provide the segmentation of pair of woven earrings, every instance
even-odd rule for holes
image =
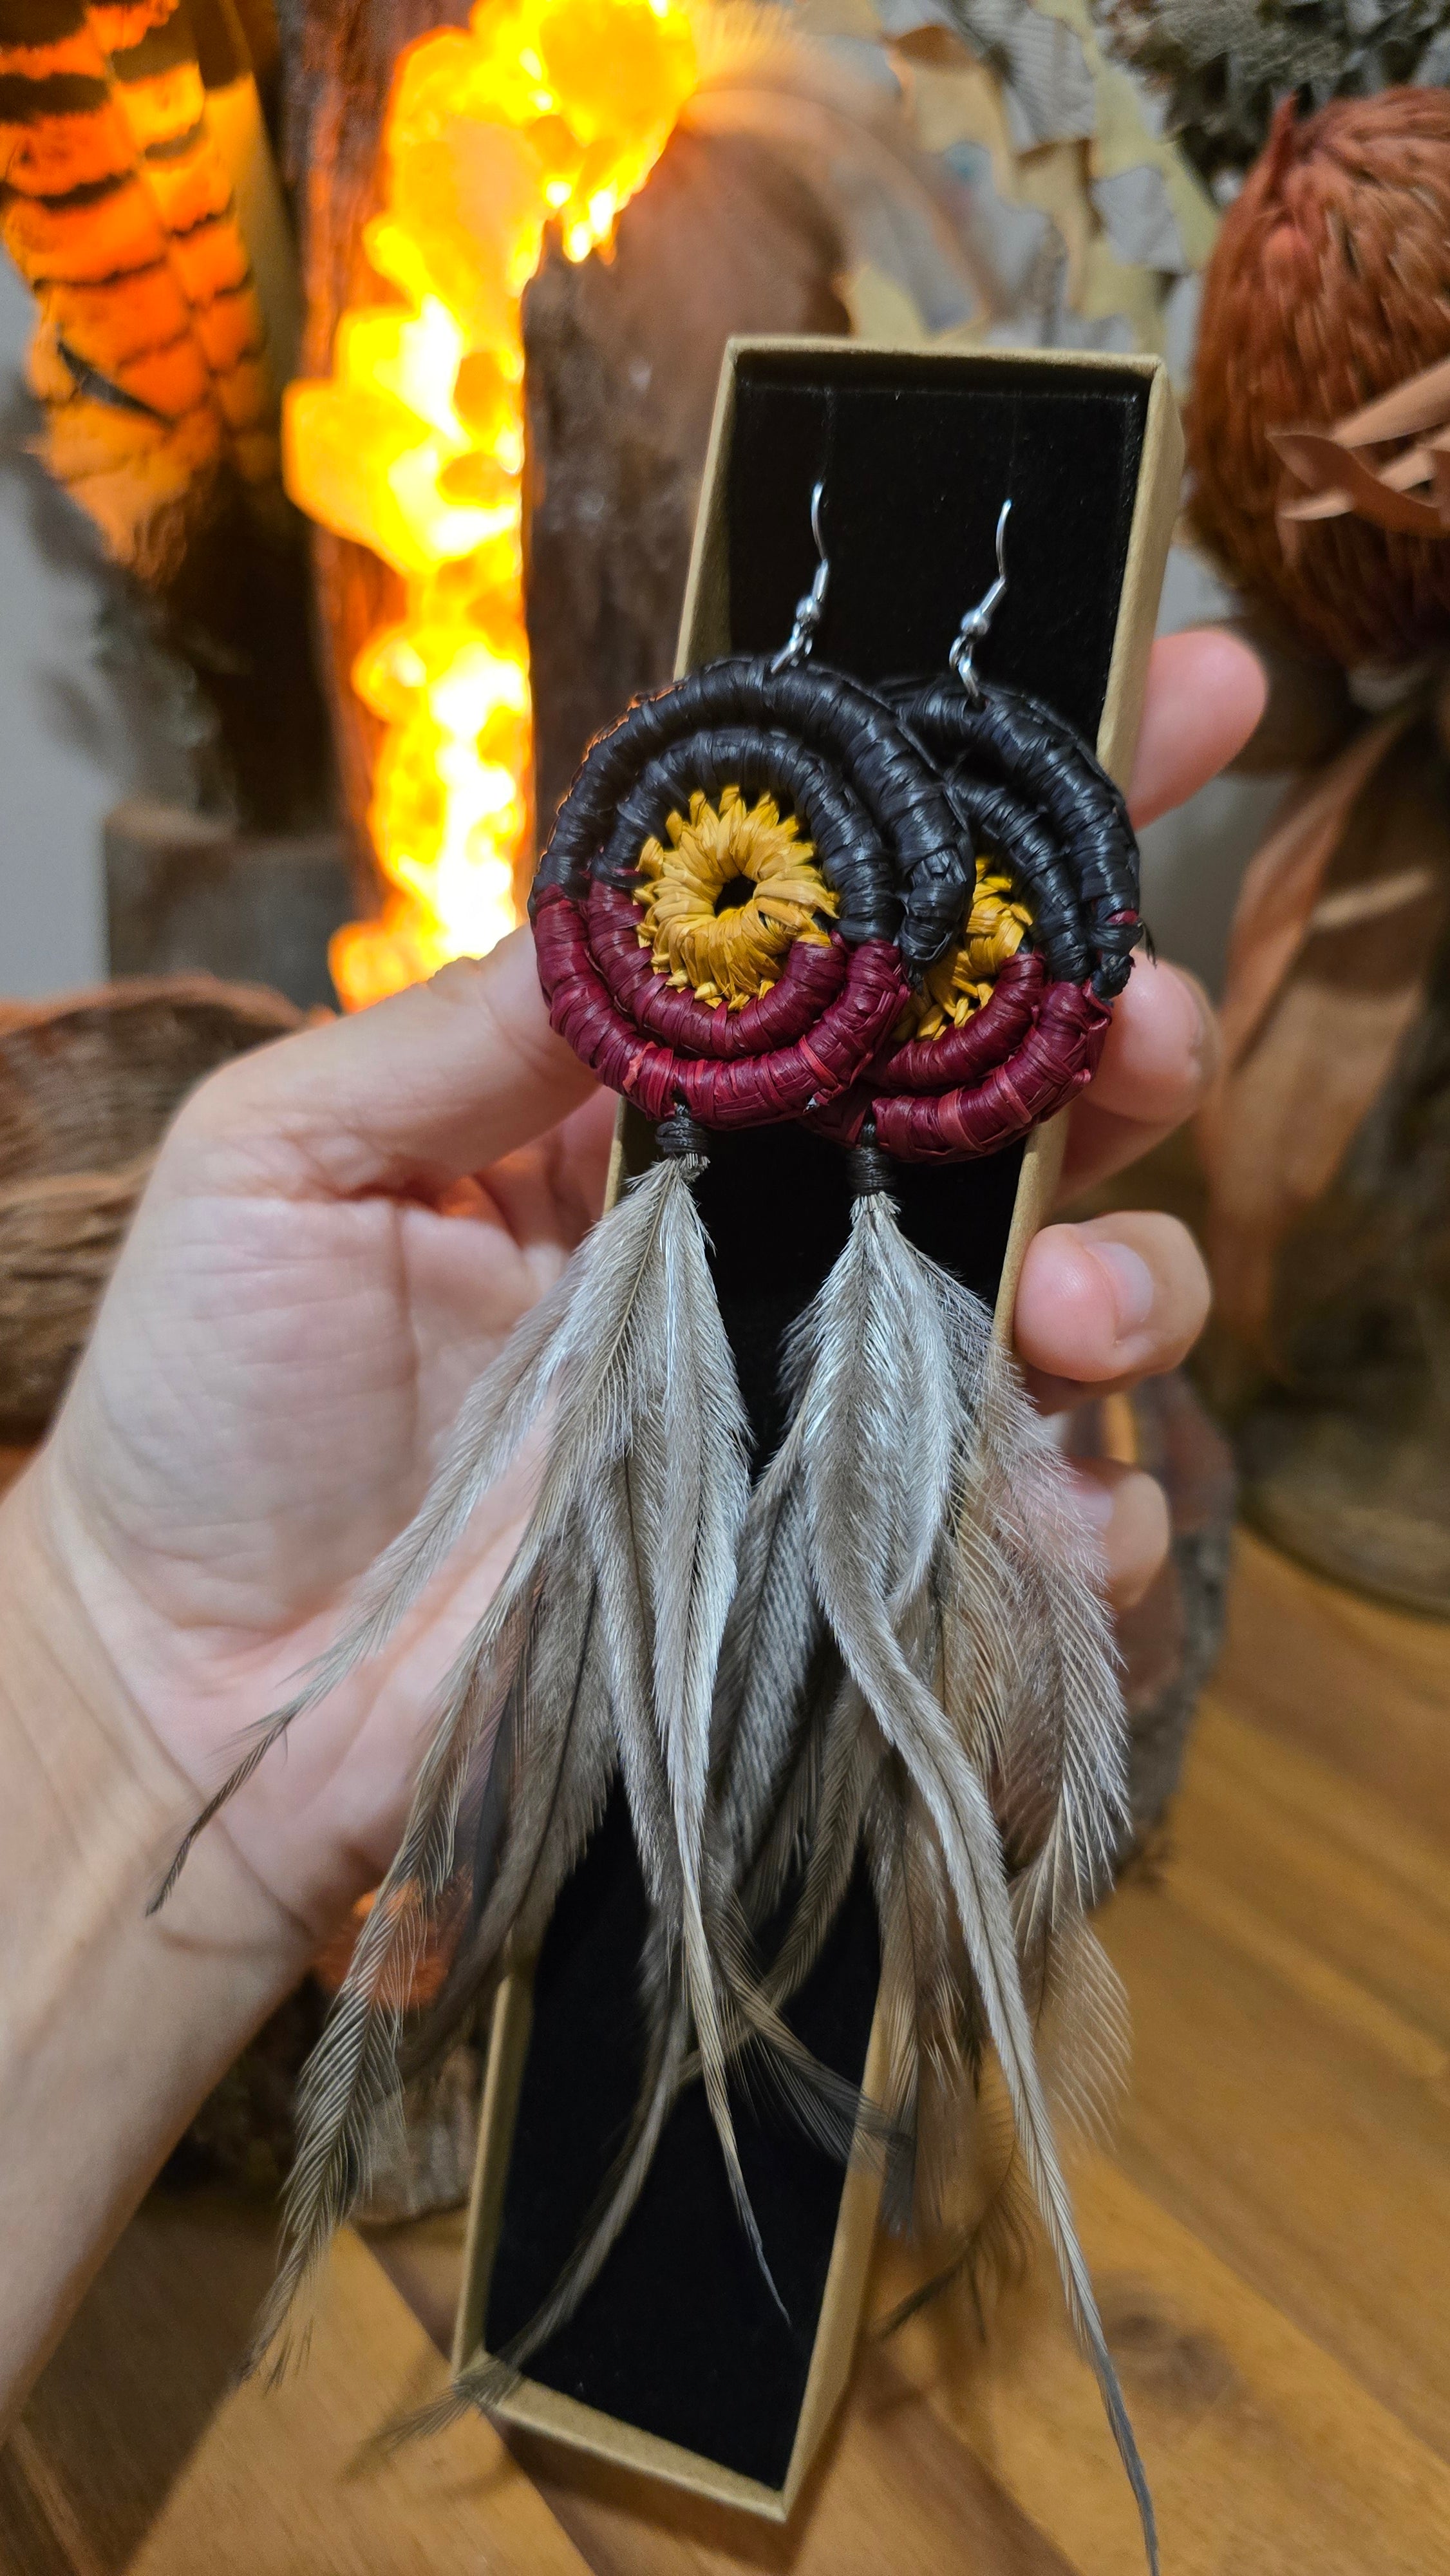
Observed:
[[[382,1646],[531,1433],[543,1443],[538,1497],[513,1562],[448,1675],[406,1830],[302,2084],[286,2251],[262,2343],[366,2178],[369,2134],[405,2079],[431,2064],[507,1962],[536,1952],[556,1900],[621,1778],[648,1900],[646,2073],[632,2131],[569,2273],[503,2364],[516,2368],[575,2304],[620,2232],[682,2083],[702,2079],[744,2223],[768,2278],[737,2155],[728,2079],[749,2052],[828,2144],[884,2156],[895,2214],[961,2228],[964,2260],[1038,2209],[1152,2539],[1151,2508],[1071,2218],[1053,2113],[1091,2113],[1121,2048],[1120,1998],[1087,1922],[1125,1827],[1125,1731],[1109,1624],[1062,1465],[977,1297],[905,1239],[890,1192],[895,1162],[963,1160],[1017,1141],[1090,1080],[1139,935],[1136,849],[1121,796],[1076,734],[1042,704],[979,680],[974,660],[1005,588],[1003,505],[994,582],[962,624],[943,676],[872,689],[810,660],[830,582],[817,485],[811,511],[820,569],[775,657],[724,659],[641,701],[592,746],[555,822],[530,905],[551,1022],[602,1080],[657,1123],[657,1152],[468,1396],[432,1490],[366,1579],[349,1628],[291,1704],[266,1723],[209,1817],[297,1718]],[[846,1246],[787,1341],[788,1430],[753,1484],[747,1424],[693,1193],[713,1131],[800,1119],[847,1150],[854,1206]],[[808,2059],[785,2020],[865,1853],[877,1902],[891,2062],[884,2100],[869,2105]],[[992,2207],[968,2229],[971,2120],[991,2043],[1013,2135]],[[442,1989],[412,2017],[399,2004],[423,1940],[445,1945]]]

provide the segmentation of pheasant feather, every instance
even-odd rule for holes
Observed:
[[[98,524],[112,552],[152,580],[174,571],[179,538],[224,465],[271,515],[279,508],[276,371],[269,361],[267,324],[221,143],[228,116],[213,130],[190,10],[177,0],[66,0],[39,14],[19,0],[0,0],[0,234],[36,294],[40,319],[28,362],[32,387],[46,408],[45,462]],[[228,88],[252,95],[252,163],[272,178],[246,61],[236,61]],[[233,51],[232,29],[208,26],[208,53]],[[275,212],[268,241],[282,246],[286,270],[286,243]]]

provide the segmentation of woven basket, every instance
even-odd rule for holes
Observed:
[[[0,1005],[0,1435],[20,1439],[38,1433],[52,1414],[89,1327],[161,1138],[181,1100],[215,1067],[300,1025],[304,1015],[277,993],[202,976],[136,980],[42,1003]]]

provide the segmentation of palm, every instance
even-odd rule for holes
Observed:
[[[343,1200],[268,1189],[217,1193],[206,1154],[181,1131],[124,1256],[48,1464],[61,1511],[88,1495],[79,1542],[89,1553],[103,1639],[130,1691],[199,1795],[216,1786],[239,1733],[283,1697],[290,1677],[333,1635],[348,1588],[418,1500],[463,1391],[567,1258],[599,1202],[608,1113],[595,1104],[436,1205],[381,1192]],[[518,1489],[492,1497],[451,1575],[452,1601],[430,1600],[428,1621],[315,1716],[232,1816],[234,1839],[280,1896],[319,1923],[384,1864],[397,1833],[406,1758],[468,1598],[476,1608],[517,1533]]]

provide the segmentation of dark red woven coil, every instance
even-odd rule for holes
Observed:
[[[975,1084],[936,1094],[878,1092],[871,1104],[878,1142],[898,1159],[917,1161],[957,1159],[991,1153],[1023,1136],[1030,1127],[1053,1113],[1087,1083],[1095,1072],[1112,1014],[1110,1006],[1098,1000],[1089,985],[1058,983],[1046,987],[1039,1015],[1019,1047]]]
[[[1111,1005],[1098,1000],[1089,984],[1041,983],[1039,960],[1035,980],[1024,971],[1007,993],[1014,1013],[1023,1010],[1023,987],[1036,982],[1023,1036],[1004,1059],[982,1061],[976,1081],[933,1091],[885,1088],[881,1057],[867,1080],[812,1114],[810,1124],[844,1144],[858,1143],[870,1120],[881,1146],[902,1161],[962,1160],[995,1152],[1065,1105],[1093,1077],[1112,1016]],[[984,1025],[997,995],[964,1029],[945,1034],[960,1039]],[[892,1050],[886,1065],[896,1073],[908,1047]],[[946,1041],[909,1041],[909,1047],[929,1050]],[[1024,966],[1020,954],[1010,967]]]
[[[1034,951],[1020,950],[1002,963],[992,995],[963,1026],[945,1029],[937,1037],[910,1039],[884,1048],[872,1070],[872,1084],[884,1092],[937,1093],[974,1084],[1008,1061],[1029,1036],[1044,993],[1045,973],[1040,955]]]
[[[776,1123],[833,1100],[857,1081],[902,1008],[908,991],[894,942],[870,939],[849,950],[842,986],[794,1041],[767,1052],[724,1059],[691,1057],[655,1040],[622,1010],[601,973],[580,908],[563,892],[547,888],[536,903],[534,926],[539,972],[554,1027],[603,1081],[657,1121],[682,1105],[705,1126],[721,1129]]]
[[[638,1027],[687,1054],[732,1060],[773,1050],[804,1037],[848,979],[850,951],[837,934],[825,945],[797,940],[790,949],[780,978],[771,991],[736,1010],[702,1004],[690,989],[672,989],[639,941],[640,912],[633,899],[619,890],[596,882],[590,889],[585,912],[589,948],[603,980],[623,1014]]]

